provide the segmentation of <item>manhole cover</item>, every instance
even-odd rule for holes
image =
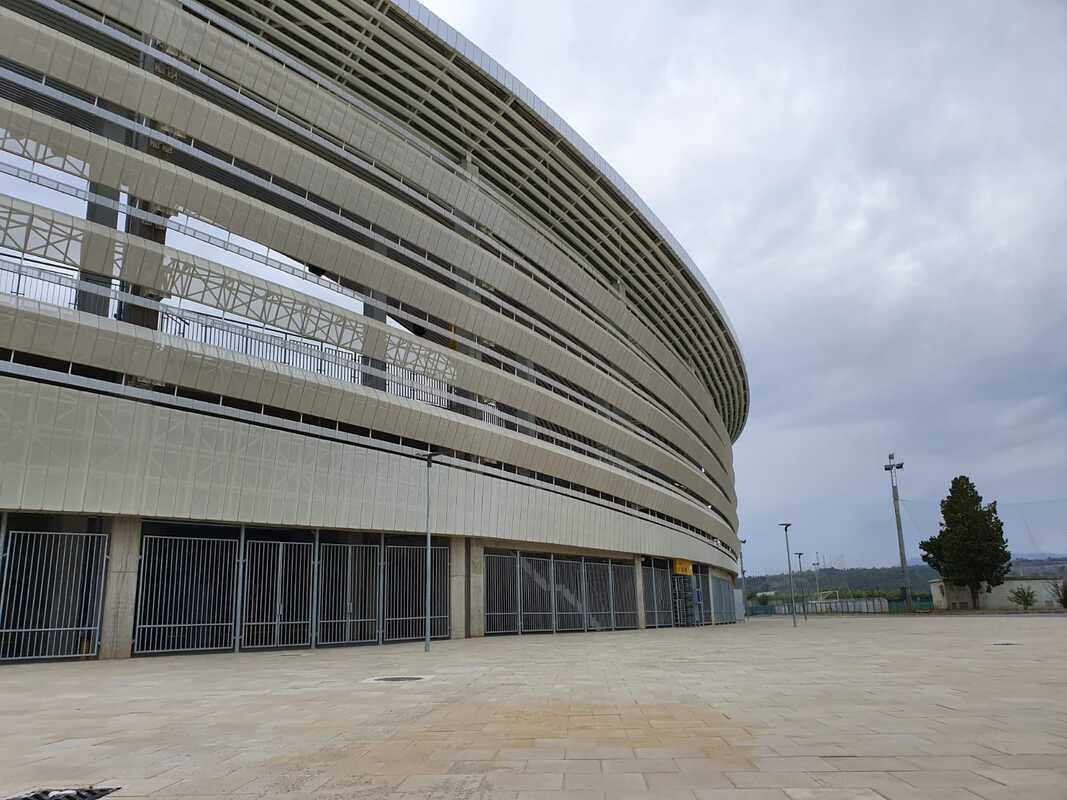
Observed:
[[[1018,643],[1012,642],[996,642],[995,641],[994,646],[1016,646],[1017,644]]]
[[[420,681],[426,681],[434,678],[434,675],[386,675],[370,677],[362,680],[361,683],[402,683]]]
[[[114,792],[120,787],[89,787],[87,788],[50,789],[41,789],[30,793],[17,795],[6,800],[96,800]]]

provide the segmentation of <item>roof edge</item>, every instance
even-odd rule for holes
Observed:
[[[645,219],[669,246],[697,283],[722,319],[741,359],[741,369],[747,386],[748,378],[744,355],[739,337],[719,297],[691,257],[666,226],[624,178],[578,133],[556,112],[521,81],[478,46],[427,8],[418,0],[390,0],[390,2],[435,36],[461,54],[493,80],[515,96],[562,136],[598,171],[608,179],[612,185]]]

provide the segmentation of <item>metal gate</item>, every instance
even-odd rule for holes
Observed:
[[[669,570],[666,561],[661,559],[643,559],[643,575],[646,623],[646,627],[658,627],[669,626],[673,625],[672,606],[672,595]]]
[[[385,611],[383,641],[398,641],[420,639],[425,636],[425,605],[426,553],[425,546],[413,545],[387,545],[385,563]],[[448,569],[449,547],[434,545],[431,549],[431,638],[447,638],[449,634],[449,580]]]
[[[245,541],[245,555],[240,648],[245,649],[310,646],[312,641],[313,609],[313,566],[314,544],[310,542],[292,542],[257,540]]]
[[[143,535],[140,561],[133,652],[139,654],[232,649],[234,644],[239,562],[239,541],[235,538],[210,538]]]
[[[318,644],[329,645],[369,643],[378,642],[379,576],[380,549],[379,545],[322,543],[320,547],[319,582],[319,607]]]
[[[710,578],[707,567],[701,564],[703,568],[699,575],[699,581],[700,589],[703,601],[702,607],[703,619],[704,624],[713,624],[713,609],[715,600],[712,593]]]
[[[727,580],[712,575],[711,579],[712,585],[714,616],[714,624],[736,623],[736,615],[734,603],[733,585]]]
[[[633,563],[622,563],[615,562],[611,563],[612,577],[613,607],[614,628],[619,629],[633,629],[638,627],[637,600],[635,581],[635,568]]]
[[[519,624],[518,595],[516,591],[518,572],[516,553],[485,553],[485,634],[506,633],[519,633]]]
[[[612,597],[612,575],[610,564],[606,561],[596,561],[584,560],[584,578],[586,617],[586,627],[591,630],[609,630],[613,628]]]
[[[575,559],[554,559],[556,631],[572,631],[585,630],[583,578],[582,561]]]
[[[108,542],[108,534],[20,531],[10,531],[4,536],[0,535],[0,660],[44,659],[97,655],[99,648],[99,633]]]
[[[554,631],[553,580],[553,559],[549,557],[520,554],[520,564],[521,594],[520,598],[521,612],[521,632],[550,632]]]
[[[425,632],[425,546],[387,546],[373,545],[239,537],[236,533],[218,538],[147,534],[143,536],[133,650],[135,654],[351,644],[419,639]],[[435,639],[449,636],[448,546],[432,547],[432,601],[431,634]]]
[[[637,627],[637,602],[633,562],[618,563],[608,560],[511,552],[485,552],[485,630],[487,634],[548,632],[588,630],[595,631]]]

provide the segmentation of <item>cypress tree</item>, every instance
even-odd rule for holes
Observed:
[[[952,585],[969,587],[973,609],[978,609],[978,596],[983,584],[993,587],[1002,584],[1011,566],[1011,557],[1003,531],[1003,525],[998,515],[995,501],[985,506],[972,481],[966,476],[961,475],[952,480],[949,494],[941,502],[942,521],[937,535],[920,542],[923,560]]]

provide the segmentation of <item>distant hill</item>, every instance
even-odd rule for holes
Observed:
[[[842,597],[859,594],[897,594],[902,586],[900,567],[872,567],[868,568],[825,568],[819,570],[819,587],[821,591],[838,590]],[[746,592],[762,592],[771,591],[784,595],[789,593],[789,578],[786,573],[746,577]],[[911,580],[913,594],[929,594],[929,582],[938,576],[928,565],[909,566],[909,576]],[[793,574],[797,590],[809,594],[815,591],[815,572],[807,569],[802,575]]]
[[[1063,553],[1054,553],[1032,552],[1030,553],[1013,553],[1012,557],[1014,561],[1028,561],[1067,560],[1067,554]],[[920,566],[925,564],[920,557],[908,559],[909,566]]]
[[[819,587],[820,591],[835,590],[840,592],[842,597],[850,595],[874,595],[899,596],[902,584],[899,567],[840,568],[826,568],[819,570]],[[1045,557],[1043,553],[1041,559],[1013,558],[1011,574],[1054,578],[1067,576],[1067,557]],[[758,576],[747,575],[746,589],[749,593],[771,591],[784,595],[789,591],[788,575],[783,573]],[[917,595],[929,595],[929,581],[939,578],[938,574],[929,566],[922,562],[909,565],[912,594]],[[815,573],[810,569],[801,574],[794,573],[794,579],[798,593],[810,594],[815,591]]]

